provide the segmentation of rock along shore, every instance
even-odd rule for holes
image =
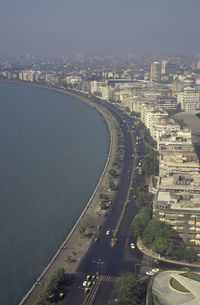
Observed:
[[[38,87],[59,92],[60,93],[71,96],[98,110],[104,118],[107,124],[110,134],[110,148],[106,164],[99,181],[91,197],[76,223],[48,265],[43,271],[31,288],[19,303],[19,305],[32,305],[38,298],[44,286],[52,274],[59,268],[64,268],[67,273],[74,273],[77,269],[82,259],[88,250],[90,245],[94,240],[95,234],[98,234],[99,227],[102,226],[105,220],[105,212],[101,212],[99,207],[100,201],[99,196],[101,193],[108,194],[111,201],[113,201],[115,196],[115,191],[108,190],[109,171],[112,167],[112,164],[114,160],[117,147],[117,143],[118,137],[116,128],[117,122],[115,118],[107,110],[107,109],[96,104],[89,99],[74,93],[68,92],[64,90],[55,88],[29,84],[22,82],[12,82],[15,83]],[[86,226],[89,231],[88,238],[81,233],[81,229]]]

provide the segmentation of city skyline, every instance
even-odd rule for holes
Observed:
[[[200,7],[199,1],[195,0],[160,1],[156,0],[134,0],[130,1],[114,0],[107,1],[103,0],[100,2],[88,0],[82,1],[78,0],[65,2],[64,0],[55,1],[51,0],[36,1],[28,2],[24,0],[20,0],[16,2],[12,1],[0,0],[0,32],[1,46],[0,55],[16,55],[28,53],[41,56],[46,55],[58,55],[82,53],[91,54],[119,54],[127,52],[132,52],[138,54],[156,55],[161,54],[193,54],[200,51],[200,43],[197,38],[197,30],[200,25],[198,14]]]

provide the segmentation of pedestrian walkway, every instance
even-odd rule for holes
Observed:
[[[119,277],[108,275],[98,275],[97,278],[99,282],[105,282],[114,283],[121,278]],[[81,279],[85,280],[83,279],[87,279],[86,278],[88,274],[87,274],[80,272],[76,272],[71,276],[74,276],[74,278],[79,280]]]
[[[161,272],[155,276],[152,288],[152,292],[158,297],[160,302],[164,305],[199,305],[200,303],[200,283],[196,281],[192,280],[181,275],[180,271],[163,271],[165,272]],[[186,293],[183,293],[179,291],[176,290],[170,286],[170,278],[174,278],[181,284],[190,292]]]
[[[107,275],[103,275],[99,276],[99,281],[101,282],[105,282],[114,283],[120,279],[120,277],[118,277]]]

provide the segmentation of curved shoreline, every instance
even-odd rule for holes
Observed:
[[[67,250],[68,243],[73,243],[73,238],[76,245],[77,234],[80,235],[78,228],[85,218],[92,216],[91,214],[97,207],[97,200],[96,196],[103,183],[105,184],[106,175],[108,175],[108,169],[112,162],[111,158],[115,149],[114,148],[116,140],[116,136],[114,133],[114,127],[116,123],[115,119],[106,108],[103,108],[93,102],[88,98],[79,95],[75,93],[68,92],[63,89],[32,84],[24,82],[10,81],[1,81],[7,83],[12,83],[26,85],[43,89],[49,90],[70,96],[88,105],[89,107],[97,109],[98,111],[103,117],[108,127],[109,132],[110,136],[110,144],[109,151],[106,163],[102,173],[98,182],[90,198],[73,227],[62,244],[59,248],[56,253],[53,257],[50,262],[42,272],[33,285],[20,302],[19,305],[26,304],[33,304],[37,299],[41,291],[41,282],[43,281],[42,286],[47,281],[48,277],[48,273],[52,274],[52,268],[59,258],[59,256],[63,256],[62,253],[64,249]],[[77,268],[88,249],[92,241],[91,239],[84,248],[76,264],[70,266],[63,266],[66,269],[71,269],[70,273],[74,272]],[[104,223],[104,218],[101,217],[97,216],[98,223],[100,218],[100,224]],[[88,211],[92,205],[93,211]],[[58,269],[56,265],[54,269]],[[62,259],[62,265],[64,264]],[[113,137],[115,139],[113,142]]]

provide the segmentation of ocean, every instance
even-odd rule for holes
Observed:
[[[46,266],[68,234],[88,201],[100,177],[105,165],[109,148],[109,133],[106,123],[99,113],[85,104],[69,96],[44,89],[17,84],[0,83],[0,229],[0,268],[1,272],[0,283],[0,305],[16,305],[31,287],[35,280]]]

